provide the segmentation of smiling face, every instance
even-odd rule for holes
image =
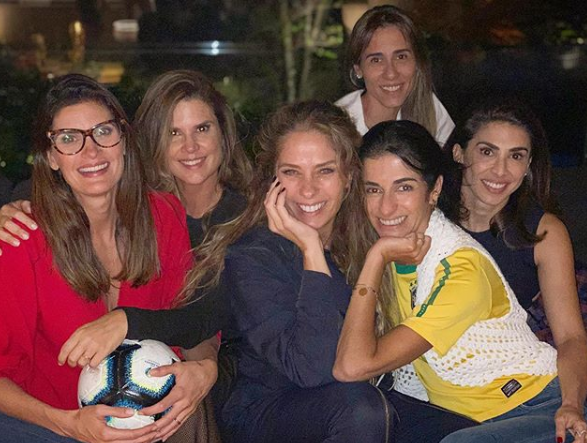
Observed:
[[[276,175],[286,190],[286,206],[291,214],[300,221],[317,230],[322,240],[326,244],[332,232],[335,218],[341,206],[348,182],[341,168],[335,151],[329,138],[320,132],[314,131],[295,131],[285,136],[281,142],[281,148],[276,167]]]
[[[369,43],[362,53],[359,64],[354,66],[356,75],[364,79],[366,91],[365,97],[368,107],[373,109],[375,114],[387,114],[390,119],[396,119],[401,107],[412,90],[417,67],[413,49],[397,26],[390,25],[377,29],[373,34]]]
[[[222,148],[222,136],[219,123],[211,107],[201,100],[195,99],[181,100],[173,110],[170,144],[166,152],[168,169],[176,179],[181,192],[185,192],[186,188],[201,188],[205,186],[215,187],[218,183],[218,170],[223,157]]]
[[[466,149],[462,149],[459,145],[455,145],[453,152],[455,160],[464,165],[463,182],[461,191],[465,207],[473,212],[477,209],[481,209],[492,216],[498,213],[507,203],[511,195],[519,188],[530,165],[531,151],[531,144],[529,136],[525,129],[505,122],[492,122],[481,127],[469,142]]]
[[[419,173],[408,166],[398,156],[391,154],[384,154],[378,157],[365,159],[363,166],[363,174],[365,185],[367,211],[370,222],[380,236],[404,237],[412,233],[423,233],[426,229],[432,212],[442,186],[442,178],[438,179],[433,190],[429,192],[427,184]]]
[[[103,148],[97,145],[91,137],[87,137],[82,151],[74,155],[63,155],[52,148],[48,153],[49,164],[52,169],[61,171],[63,177],[81,203],[85,197],[106,196],[114,198],[117,186],[122,176],[124,165],[124,154],[125,144],[124,139],[115,146],[108,148]],[[114,118],[111,112],[101,104],[94,102],[84,102],[62,108],[55,116],[51,127],[53,131],[64,129],[74,129],[87,130],[101,123]]]

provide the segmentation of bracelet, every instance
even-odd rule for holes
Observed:
[[[355,290],[361,297],[366,296],[369,292],[373,293],[377,298],[378,294],[378,291],[369,285],[357,283],[353,289],[353,293]]]

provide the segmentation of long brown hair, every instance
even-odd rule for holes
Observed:
[[[347,114],[335,105],[319,101],[307,101],[282,106],[269,117],[262,126],[256,142],[258,152],[250,202],[244,213],[232,222],[214,228],[211,240],[196,250],[197,262],[189,277],[183,297],[188,297],[195,288],[218,284],[223,267],[227,247],[254,226],[267,224],[267,219],[263,203],[265,195],[274,177],[283,139],[289,134],[298,131],[318,131],[330,140],[336,152],[342,174],[349,178],[347,194],[335,219],[330,248],[332,258],[351,284],[358,278],[367,251],[366,246],[370,242],[362,237],[368,235],[369,222],[363,209],[364,205],[363,187],[360,178],[360,166],[356,150],[361,141],[361,137]]]
[[[537,204],[544,210],[555,214],[559,213],[558,206],[550,191],[551,166],[547,138],[541,122],[527,105],[515,99],[489,99],[473,107],[463,124],[458,124],[444,147],[446,157],[452,158],[452,148],[458,143],[464,151],[469,143],[482,128],[493,122],[503,122],[523,129],[529,137],[531,146],[529,169],[520,186],[510,197],[505,207],[490,220],[490,228],[494,235],[501,236],[508,246],[514,249],[533,246],[544,237],[528,231],[525,222],[532,207]],[[460,198],[463,184],[462,173],[463,166],[455,162],[453,177],[445,181],[444,194],[450,193]],[[469,217],[469,212],[462,203],[458,217],[451,217],[453,222],[460,224]],[[514,235],[504,235],[508,227],[514,229]]]
[[[147,169],[147,177],[151,185],[156,189],[172,193],[183,200],[175,178],[168,169],[166,158],[166,151],[170,145],[173,114],[178,102],[195,99],[200,100],[212,109],[218,121],[222,137],[222,152],[223,158],[218,171],[218,178],[221,186],[231,188],[244,195],[248,194],[251,175],[251,166],[240,143],[233,113],[223,95],[215,89],[213,83],[200,72],[188,70],[175,70],[164,73],[155,80],[148,89],[136,114],[134,122],[142,157]]]
[[[362,55],[369,44],[374,33],[381,28],[391,26],[397,27],[413,50],[416,62],[416,71],[412,89],[401,108],[402,119],[416,122],[423,126],[432,134],[436,134],[437,127],[435,111],[433,101],[433,87],[430,63],[426,46],[423,38],[410,17],[400,9],[391,5],[381,5],[373,8],[364,13],[353,28],[347,48],[347,62],[351,83],[358,88],[365,88],[364,80],[356,75],[354,66],[360,64]]]
[[[112,93],[89,77],[77,74],[63,76],[48,92],[40,109],[34,131],[33,191],[32,204],[35,217],[51,248],[56,267],[71,287],[84,298],[93,302],[109,292],[111,277],[97,256],[92,244],[89,219],[60,171],[51,170],[48,155],[53,146],[45,134],[52,128],[53,121],[58,112],[67,107],[82,103],[91,103],[107,109],[114,118],[127,121],[126,114]],[[154,224],[148,200],[148,189],[145,184],[144,174],[130,127],[122,122],[124,148],[126,152],[122,176],[117,188],[115,200],[117,215],[115,235],[118,252],[122,263],[122,269],[115,279],[132,282],[133,286],[143,286],[158,273],[160,269]]]

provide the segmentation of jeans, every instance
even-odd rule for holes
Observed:
[[[455,432],[443,439],[441,443],[492,443],[499,442],[534,443],[552,443],[556,441],[554,416],[562,402],[559,381],[556,377],[552,382],[547,385],[541,393],[510,411],[484,422],[480,426]],[[574,439],[567,434],[567,443]],[[584,412],[587,417],[587,407]]]
[[[396,426],[394,434],[394,441],[401,443],[438,443],[446,436],[451,433],[461,429],[479,425],[479,423],[465,416],[454,413],[429,403],[418,400],[392,390],[384,393],[393,406],[397,414]]]
[[[5,443],[80,443],[76,440],[61,436],[47,429],[0,413],[0,442]]]
[[[391,420],[395,414],[392,408],[378,389],[367,383],[335,383],[313,388],[298,388],[282,391],[253,404],[247,408],[245,412],[238,417],[234,417],[222,437],[231,436],[229,442],[236,443],[382,443],[388,441],[388,430],[386,424],[392,429]]]

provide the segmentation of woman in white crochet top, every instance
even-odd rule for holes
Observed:
[[[333,374],[341,381],[365,380],[396,370],[395,390],[428,399],[431,403],[480,421],[483,425],[458,431],[445,438],[442,442],[529,441],[542,443],[563,442],[567,430],[580,443],[586,442],[587,426],[584,416],[562,404],[557,374],[556,351],[549,345],[539,341],[526,324],[526,315],[495,262],[479,243],[447,219],[439,207],[451,218],[460,208],[440,193],[446,164],[440,149],[428,132],[418,124],[407,121],[391,121],[378,124],[366,134],[360,153],[363,164],[367,212],[374,229],[380,237],[371,247],[353,293],[340,339]]]

